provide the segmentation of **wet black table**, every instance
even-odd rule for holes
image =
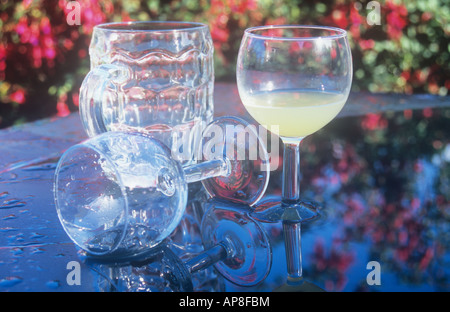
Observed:
[[[359,94],[352,94],[346,106],[337,119],[315,134],[305,139],[301,146],[302,196],[322,203],[323,215],[321,219],[304,227],[302,238],[304,279],[327,291],[450,291],[450,97]],[[54,206],[52,188],[54,169],[60,155],[69,147],[85,139],[78,113],[64,118],[51,118],[6,129],[0,131],[0,291],[85,291],[170,290],[165,286],[143,289],[124,286],[117,290],[96,270],[86,264],[60,225]],[[194,275],[194,290],[213,291],[271,291],[279,289],[285,282],[285,257],[280,223],[263,224],[271,238],[273,257],[272,270],[263,284],[249,288],[238,287],[224,280],[212,268]],[[256,124],[245,111],[232,84],[217,83],[215,91],[215,115],[241,115]],[[192,250],[177,245],[178,229],[169,240],[182,257],[188,257],[191,250],[200,251],[202,247],[197,236],[185,241]],[[266,197],[277,197],[281,192],[281,153],[278,169],[272,172]],[[74,262],[81,264],[79,285],[69,281]],[[132,270],[132,278],[139,279],[139,270]],[[128,271],[124,270],[119,277],[125,278]],[[197,204],[190,202],[190,209]]]

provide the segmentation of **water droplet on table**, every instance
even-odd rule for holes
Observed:
[[[10,276],[5,278],[4,278],[0,280],[0,287],[11,287],[23,281],[24,280],[20,277],[16,276]]]
[[[46,284],[46,286],[52,289],[56,289],[56,288],[60,287],[61,283],[60,285],[60,281],[56,280],[51,280],[53,281],[48,281]]]
[[[14,199],[5,200],[1,206],[0,205],[0,209],[8,209],[18,207],[22,207],[26,205],[27,204],[23,201],[19,199],[14,198]]]
[[[2,218],[2,220],[7,220],[16,219],[17,217],[16,215],[12,214],[8,215],[7,215]]]

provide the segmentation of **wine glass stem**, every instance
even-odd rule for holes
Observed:
[[[282,197],[282,202],[286,205],[297,203],[299,199],[300,187],[300,153],[299,149],[302,138],[298,139],[282,138],[284,144],[283,165]]]
[[[183,169],[187,184],[188,183],[197,182],[206,179],[219,176],[227,176],[229,173],[231,165],[229,163],[226,158],[224,159],[215,159],[188,166],[184,167]]]
[[[189,272],[193,273],[206,268],[214,264],[219,261],[225,260],[228,255],[228,251],[223,243],[219,243],[210,248],[191,259],[186,262],[185,264]]]
[[[300,144],[303,138],[282,138],[284,144],[283,165],[282,196],[282,204],[284,211],[282,218],[284,240],[285,244],[287,271],[288,275],[287,282],[294,285],[302,282],[302,266],[301,243],[301,225],[296,208],[299,203],[300,195]]]

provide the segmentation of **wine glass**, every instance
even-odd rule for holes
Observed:
[[[206,145],[205,151],[214,150],[214,157],[198,164],[182,167],[180,163],[172,158],[170,150],[158,140],[139,132],[106,132],[71,147],[61,157],[56,168],[54,186],[55,203],[59,219],[65,231],[76,244],[92,256],[124,258],[131,257],[157,245],[173,232],[183,216],[187,201],[187,183],[216,179],[205,184],[205,189],[213,196],[217,196],[228,200],[252,205],[262,197],[268,184],[269,174],[268,154],[263,153],[263,158],[251,159],[239,159],[239,153],[226,151],[228,146],[237,144],[233,131],[224,132],[220,130],[227,127],[246,124],[244,120],[232,117],[224,117],[214,121],[205,128],[205,139],[210,131],[215,133],[215,144]],[[250,139],[247,143],[240,141],[236,150],[250,148]],[[233,127],[237,131],[243,131],[244,127]],[[256,132],[246,131],[250,135],[256,135]]]
[[[287,269],[288,273],[287,282],[293,285],[302,283],[301,242],[301,223],[312,220],[318,215],[317,205],[311,202],[305,202],[300,197],[300,144],[305,137],[317,131],[326,125],[339,113],[346,101],[350,92],[352,77],[352,59],[346,31],[334,27],[289,25],[271,25],[246,29],[240,46],[237,64],[237,84],[240,97],[247,110],[254,119],[269,130],[277,129],[283,143],[283,170],[281,202],[260,213],[259,218],[271,221],[282,221],[286,252]]]

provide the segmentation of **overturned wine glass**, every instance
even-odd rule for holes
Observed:
[[[64,229],[72,241],[91,256],[104,257],[132,257],[148,249],[156,246],[173,232],[184,213],[187,201],[187,184],[201,180],[210,195],[231,201],[253,205],[262,197],[267,187],[270,172],[267,152],[262,141],[243,119],[232,117],[223,117],[212,122],[205,129],[203,136],[206,142],[203,152],[208,156],[205,161],[182,168],[180,163],[172,158],[170,150],[161,142],[142,133],[134,132],[106,132],[71,147],[61,157],[56,168],[54,186],[55,203],[59,219]],[[254,148],[253,142],[258,142],[260,152],[255,160],[242,157],[244,151]],[[245,131],[252,139],[246,140],[237,139]],[[206,140],[213,135],[213,140]]]

